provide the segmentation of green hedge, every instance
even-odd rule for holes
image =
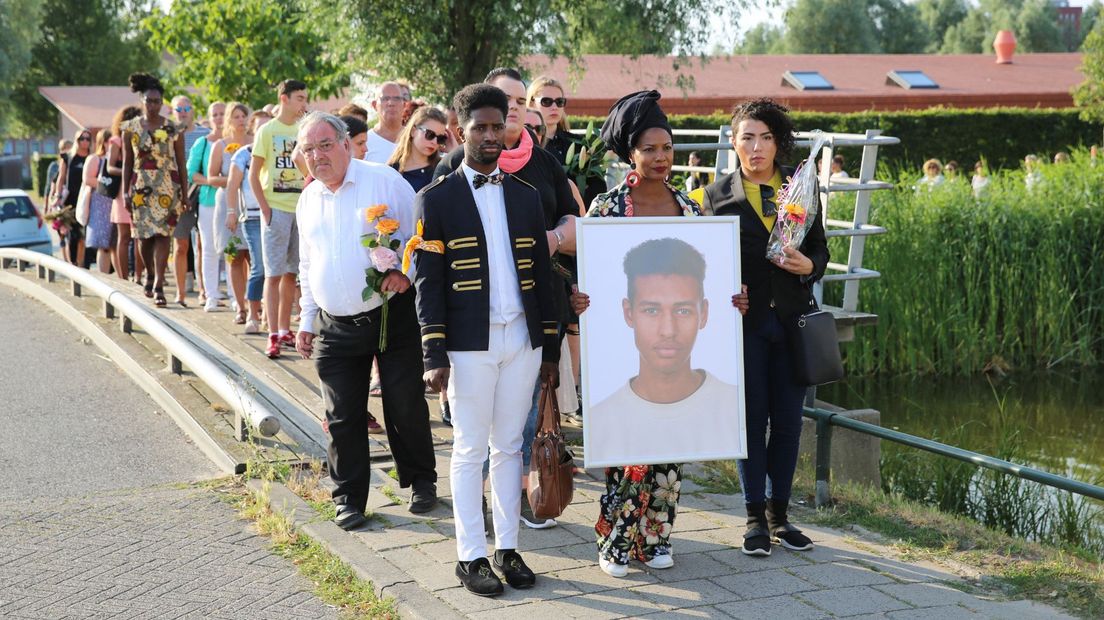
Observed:
[[[31,170],[32,182],[32,188],[35,195],[45,198],[46,188],[44,188],[47,170],[50,164],[57,159],[57,155],[36,153],[32,160]]]
[[[1026,154],[1035,153],[1046,159],[1051,158],[1055,152],[1102,143],[1102,125],[1080,121],[1077,109],[1047,109],[1001,108],[969,109],[936,108],[920,111],[836,113],[794,112],[793,117],[798,130],[820,130],[860,134],[869,129],[882,129],[884,134],[902,139],[900,145],[881,149],[878,160],[894,167],[918,170],[924,160],[934,157],[944,162],[955,159],[962,169],[970,169],[978,159],[985,158],[993,168],[1018,167]],[[707,115],[674,115],[669,118],[673,127],[681,129],[714,129],[730,120],[727,114]],[[853,172],[858,166],[860,154],[857,148],[841,150]],[[572,117],[572,127],[583,127],[592,119],[600,126],[603,118]],[[703,154],[707,162],[714,161],[712,154]],[[678,142],[700,141],[679,137]]]

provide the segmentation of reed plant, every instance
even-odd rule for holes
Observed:
[[[1087,152],[1076,151],[1069,164],[1041,165],[1042,182],[1028,191],[1022,171],[1007,170],[994,174],[981,196],[975,197],[967,177],[949,181],[931,190],[915,190],[916,172],[885,170],[879,178],[897,178],[896,189],[874,193],[870,221],[886,228],[889,233],[868,239],[863,265],[881,272],[882,278],[862,284],[859,310],[878,314],[878,325],[857,330],[855,341],[843,347],[849,374],[970,375],[978,372],[1049,368],[1060,364],[1092,366],[1104,359],[1104,177],[1104,165],[1093,166]],[[829,204],[829,218],[848,217],[850,196],[838,195]],[[831,239],[833,260],[845,262],[847,239]],[[825,285],[825,302],[838,304],[843,286],[831,283]]]

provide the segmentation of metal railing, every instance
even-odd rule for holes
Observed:
[[[815,502],[818,508],[830,503],[830,464],[832,427],[836,426],[972,464],[1062,490],[1104,501],[1104,488],[990,456],[849,418],[838,412],[806,406],[803,411],[804,416],[816,421],[816,471]]]
[[[110,319],[118,318],[121,332],[130,334],[136,325],[165,348],[169,371],[180,375],[186,366],[226,402],[235,404],[235,434],[240,441],[247,437],[246,419],[264,437],[277,435],[281,427],[280,418],[262,401],[256,398],[255,390],[235,377],[229,375],[209,358],[207,354],[172,329],[146,306],[135,301],[88,271],[47,255],[27,250],[0,248],[0,268],[7,269],[14,264],[21,273],[32,265],[37,266],[37,277],[53,283],[57,274],[71,281],[71,294],[79,298],[88,292],[102,299],[104,317]]]

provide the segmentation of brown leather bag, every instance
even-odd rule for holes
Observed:
[[[532,455],[529,475],[528,498],[535,517],[539,519],[553,519],[559,517],[572,500],[573,492],[574,456],[567,448],[560,426],[560,414],[554,388],[544,383],[541,388],[539,412],[539,427],[532,445]]]

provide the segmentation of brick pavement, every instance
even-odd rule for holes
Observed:
[[[430,514],[413,516],[382,492],[372,492],[368,503],[376,518],[358,532],[344,534],[348,545],[362,545],[395,567],[423,590],[450,606],[458,615],[474,618],[618,618],[622,617],[815,618],[1053,618],[1066,616],[1051,608],[1027,601],[1006,601],[974,593],[958,567],[905,560],[861,532],[842,532],[802,524],[802,510],[795,510],[794,519],[816,541],[816,550],[804,553],[777,549],[770,558],[748,558],[739,551],[744,517],[739,497],[707,494],[686,480],[672,539],[676,566],[663,572],[634,564],[627,579],[610,578],[598,569],[592,528],[603,484],[590,472],[577,477],[576,498],[555,529],[537,531],[522,529],[519,547],[539,577],[537,587],[522,592],[508,588],[502,597],[484,600],[460,589],[452,573],[455,549],[447,473],[450,431],[434,420],[442,502]],[[211,314],[181,309],[167,314],[201,340],[235,360],[261,386],[317,419],[321,413],[313,364],[288,355],[273,364],[260,356],[261,338],[241,335],[228,312]],[[36,605],[48,609],[53,598],[63,598],[73,573],[63,564],[45,575],[53,585]],[[180,564],[193,571],[207,563],[216,552],[185,545],[191,556]],[[241,593],[226,599],[247,617],[260,617],[250,605]],[[0,600],[7,601],[13,568],[0,566]],[[382,462],[374,474],[376,487],[395,486]],[[141,554],[149,540],[139,537],[128,545]],[[291,596],[295,604],[276,613],[297,613],[295,606],[310,603]],[[228,535],[211,540],[217,546],[239,541]],[[0,519],[0,539],[7,539],[11,525]],[[245,576],[225,587],[244,588],[251,580]],[[44,520],[58,517],[54,508],[41,507]],[[19,588],[34,592],[32,580],[22,579]],[[0,562],[17,567],[23,555],[6,562],[0,550]],[[74,601],[77,606],[93,603],[97,595]],[[9,603],[0,603],[0,616],[7,615]],[[95,580],[112,573],[89,571]],[[155,559],[145,561],[153,572],[159,565]],[[206,615],[199,606],[187,612]],[[379,416],[378,400],[371,407]],[[8,508],[0,503],[0,516]]]
[[[5,500],[0,503],[0,617],[18,619],[61,619],[138,618],[299,619],[336,618],[338,613],[310,593],[312,586],[290,562],[271,553],[265,540],[250,531],[248,523],[238,518],[234,508],[207,486],[160,487],[102,492],[88,497]]]

